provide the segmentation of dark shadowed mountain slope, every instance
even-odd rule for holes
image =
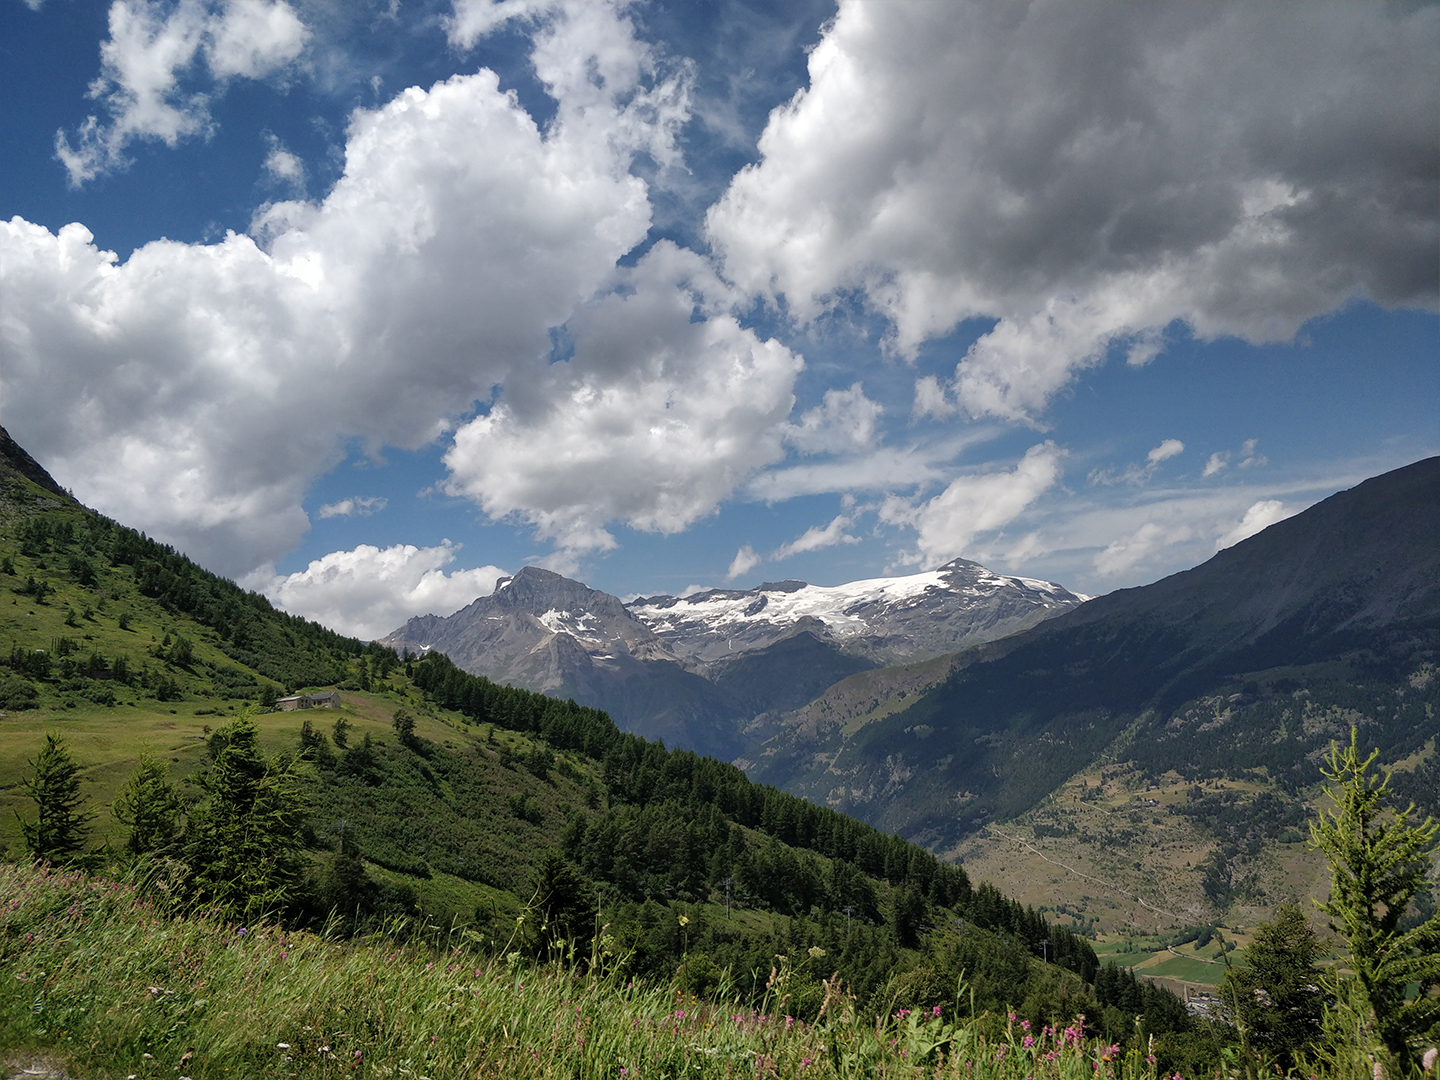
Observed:
[[[1159,744],[1185,726],[1177,707],[1221,690],[1236,696],[1235,708],[1281,678],[1301,688],[1309,677],[1402,687],[1418,665],[1434,662],[1440,637],[1440,459],[1429,459],[1363,483],[1216,555],[1203,565],[1148,586],[1106,595],[1022,633],[962,654],[953,673],[909,707],[857,727],[794,726],[751,757],[755,776],[943,848],[994,818],[1007,818],[1030,808],[1122,735]],[[1244,730],[1242,724],[1208,736],[1215,753],[1223,756]],[[1300,757],[1314,750],[1291,722],[1289,736]],[[1420,729],[1399,738],[1405,744],[1428,736]]]
[[[41,465],[26,451],[15,442],[4,428],[0,426],[0,461],[5,469],[21,476],[49,492],[69,501],[69,496],[65,491]]]

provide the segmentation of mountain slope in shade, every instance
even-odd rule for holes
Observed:
[[[1024,632],[957,656],[954,672],[909,706],[865,724],[829,722],[812,707],[750,758],[753,776],[945,849],[988,821],[1010,818],[1037,804],[1124,734],[1160,771],[1168,767],[1157,747],[1224,758],[1248,739],[1245,724],[1231,719],[1250,707],[1262,711],[1275,693],[1299,694],[1309,676],[1403,687],[1417,667],[1434,663],[1440,632],[1440,459],[1429,459],[1363,483],[1216,555],[1204,565],[1144,587],[1108,594]],[[1318,736],[1287,721],[1277,699],[1275,745],[1261,755],[1271,769],[1300,767]],[[1376,740],[1414,753],[1435,731],[1376,733]],[[1207,695],[1220,695],[1221,714],[1186,707]],[[1202,711],[1213,730],[1198,735],[1188,727]]]
[[[773,717],[804,705],[837,681],[899,658],[928,657],[1014,632],[1080,603],[1084,599],[1052,583],[996,576],[980,565],[959,560],[935,572],[822,587],[796,582],[768,583],[752,590],[719,590],[684,598],[650,597],[630,604],[549,571],[527,567],[453,616],[419,616],[382,640],[397,649],[442,651],[465,670],[502,682],[562,696],[609,711],[622,726],[643,735],[732,760],[771,733]]]

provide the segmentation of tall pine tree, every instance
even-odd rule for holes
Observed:
[[[21,780],[21,789],[38,807],[38,817],[34,822],[20,821],[27,849],[35,858],[55,863],[64,863],[72,860],[84,849],[93,812],[82,810],[84,799],[80,791],[79,767],[75,762],[64,739],[50,733],[36,758],[31,761],[32,773]]]

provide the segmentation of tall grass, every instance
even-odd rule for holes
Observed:
[[[9,865],[0,869],[0,1050],[55,1053],[81,1072],[143,1077],[388,1077],[438,1080],[479,1077],[639,1080],[734,1077],[961,1078],[972,1080],[1154,1078],[1153,1062],[1083,1038],[1080,1026],[1032,1031],[998,1017],[989,1025],[954,1021],[942,1011],[861,1017],[842,985],[826,983],[826,1003],[817,1022],[806,1024],[785,1015],[789,961],[778,960],[760,1009],[683,996],[670,987],[637,985],[618,976],[582,976],[559,965],[537,966],[513,954],[488,958],[451,935],[436,942],[342,942],[267,925],[242,927],[203,915],[173,916],[133,886],[77,873]]]

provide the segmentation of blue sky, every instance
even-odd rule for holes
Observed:
[[[180,2],[0,4],[0,260],[4,378],[0,422],[81,498],[306,615],[370,636],[424,611],[451,612],[527,562],[548,565],[621,596],[795,577],[823,584],[932,567],[959,555],[1094,594],[1158,579],[1346,486],[1440,450],[1436,219],[1440,28],[1436,6],[1121,4],[672,4]]]

